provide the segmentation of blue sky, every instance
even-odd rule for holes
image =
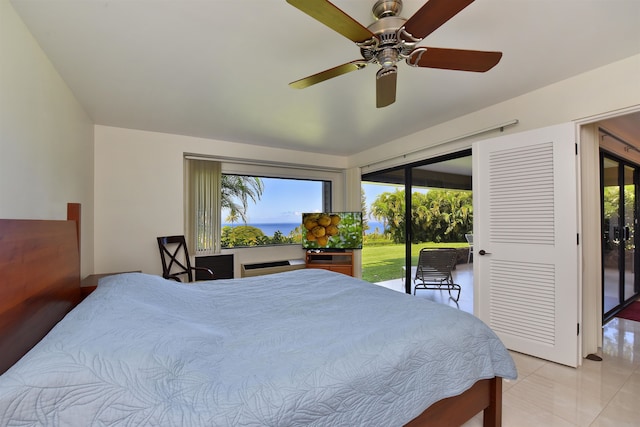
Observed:
[[[273,179],[263,177],[264,191],[261,199],[257,205],[250,202],[248,210],[248,223],[252,224],[267,223],[295,223],[300,221],[302,212],[320,212],[322,208],[321,202],[318,196],[321,192],[321,182],[315,181]],[[380,194],[386,191],[394,191],[399,186],[391,186],[372,184],[363,184],[367,205],[371,204]],[[223,212],[223,223],[227,216],[229,212]]]
[[[264,186],[263,194],[258,204],[253,204],[250,200],[248,210],[248,223],[252,224],[267,223],[290,223],[301,222],[301,212],[318,211],[322,209],[321,200],[317,197],[321,193],[322,183],[318,181],[287,180],[268,178],[262,178]],[[223,223],[227,213],[223,212]]]

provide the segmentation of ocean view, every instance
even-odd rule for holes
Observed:
[[[288,236],[290,232],[302,224],[299,223],[258,223],[254,224],[246,224],[254,227],[261,229],[263,233],[267,236],[272,237],[276,231],[280,231],[284,236]],[[377,227],[378,232],[382,232],[383,228],[383,224],[380,222],[374,222],[368,221],[369,229],[365,234],[369,234],[375,232]],[[222,226],[238,226],[243,224],[239,223],[231,224],[227,223],[223,223]]]

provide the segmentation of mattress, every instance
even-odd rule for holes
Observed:
[[[405,424],[439,399],[462,393],[480,379],[498,376],[515,380],[517,373],[512,359],[496,335],[480,319],[456,309],[400,293],[340,274],[318,269],[306,269],[265,276],[184,284],[141,273],[129,273],[103,278],[95,291],[71,312],[36,346],[0,378],[0,425],[54,425],[77,426],[99,425],[214,426],[393,426]]]

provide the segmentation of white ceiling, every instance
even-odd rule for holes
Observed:
[[[640,0],[477,0],[425,39],[420,46],[503,51],[502,61],[488,73],[478,73],[414,68],[399,63],[397,103],[382,109],[375,108],[375,65],[301,90],[289,88],[287,83],[361,57],[355,44],[281,0],[11,0],[13,5],[89,115],[97,124],[342,155],[353,154],[609,63],[640,53]],[[334,4],[366,26],[372,21],[371,10],[374,0],[333,0]],[[410,17],[426,0],[405,0],[402,16]]]

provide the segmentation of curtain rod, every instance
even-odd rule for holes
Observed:
[[[599,127],[599,130],[602,134],[601,139],[604,139],[604,137],[609,137],[626,146],[624,150],[628,152],[630,148],[631,149],[635,151],[640,153],[640,149],[637,147],[620,138],[612,133],[601,127]]]
[[[302,165],[293,163],[263,160],[253,160],[231,157],[212,155],[213,156],[185,153],[183,153],[183,158],[190,160],[195,160],[218,161],[223,163],[260,166],[286,168],[290,169],[318,171],[319,172],[330,172],[334,173],[343,171],[345,169],[326,167],[325,166],[317,167],[310,165]]]
[[[515,125],[519,123],[519,119],[513,119],[513,120],[487,128],[475,131],[459,136],[448,139],[429,146],[424,148],[419,149],[407,152],[403,154],[392,157],[392,158],[368,164],[364,167],[368,167],[386,162],[397,159],[404,158],[411,155],[426,151],[432,148],[445,144],[461,140],[486,133],[491,131],[500,130],[500,132],[503,132],[505,128]]]

